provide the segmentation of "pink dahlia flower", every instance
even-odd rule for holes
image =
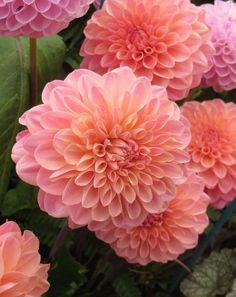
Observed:
[[[83,16],[87,11],[90,4],[95,0],[0,0],[0,35],[13,36],[20,36],[22,35],[36,38],[57,33],[68,26],[69,22],[76,18]]]
[[[192,140],[189,146],[189,152],[191,156],[190,167],[204,179],[207,189],[210,189],[209,194],[211,196],[213,205],[217,207],[222,208],[230,201],[234,198],[236,187],[236,119],[236,105],[233,103],[225,103],[219,99],[213,99],[215,100],[206,101],[201,103],[197,102],[187,102],[182,108],[183,115],[189,120],[191,127]]]
[[[101,0],[95,0],[94,3],[94,5],[98,10],[101,2]]]
[[[206,192],[211,198],[211,204],[214,208],[218,209],[222,209],[233,200],[236,196],[236,189],[234,188],[228,192],[227,193],[223,193],[219,188],[217,185],[215,188],[211,189],[207,189]]]
[[[101,10],[95,12],[92,17],[88,22],[84,32],[86,37],[81,49],[81,54],[84,58],[81,66],[95,71],[98,73],[103,74],[110,70],[120,66],[128,66],[139,76],[145,76],[149,78],[154,85],[160,85],[167,88],[169,98],[175,100],[181,99],[187,95],[190,89],[199,85],[203,74],[209,69],[209,58],[213,52],[213,48],[210,39],[210,34],[209,29],[204,22],[204,10],[192,4],[188,0],[106,0]]]
[[[204,74],[203,81],[203,86],[208,87],[212,87],[217,92],[221,92],[225,90],[231,90],[236,88],[236,24],[235,26],[236,18],[236,4],[232,1],[224,1],[216,0],[214,5],[212,4],[208,4],[204,5],[206,13],[206,20],[207,24],[211,27],[212,31],[212,41],[215,47],[216,51],[212,58],[212,66],[208,72]]]
[[[129,263],[138,263],[142,265],[146,265],[152,261],[162,262],[164,263],[170,260],[174,260],[187,249],[190,249],[196,246],[198,241],[198,235],[204,231],[208,224],[208,218],[206,211],[209,202],[209,198],[204,192],[204,184],[202,180],[194,174],[191,174],[185,183],[178,186],[177,192],[175,197],[170,203],[168,207],[165,211],[148,215],[143,223],[139,226],[128,229],[112,226],[110,225],[101,229],[97,229],[93,223],[89,226],[91,230],[95,230],[97,237],[110,244],[115,251],[120,257],[124,257]]]
[[[40,264],[40,255],[38,251],[39,247],[39,242],[36,236],[30,231],[24,231],[23,235],[21,234],[21,230],[15,222],[9,221],[0,226],[0,297],[40,297],[48,290],[49,286],[47,279],[47,272],[49,268],[49,264]]]
[[[17,163],[16,168],[18,174],[24,181],[40,187],[39,198],[39,206],[51,215],[57,217],[68,216],[74,224],[85,225],[92,221],[104,221],[111,219],[117,225],[136,225],[143,221],[147,214],[162,210],[175,195],[176,185],[184,179],[185,175],[182,165],[190,160],[186,149],[190,140],[190,131],[176,104],[168,100],[166,92],[164,88],[151,85],[150,81],[144,77],[137,78],[129,67],[124,67],[112,71],[102,76],[88,70],[77,70],[73,72],[63,81],[55,81],[48,84],[42,94],[43,104],[29,110],[20,119],[20,123],[26,126],[27,130],[20,133],[12,153],[13,160]]]

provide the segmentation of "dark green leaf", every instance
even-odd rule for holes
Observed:
[[[37,206],[36,199],[36,194],[37,190],[34,187],[24,183],[25,182],[19,182],[19,183],[16,188],[9,190],[6,194],[3,201],[1,209],[2,215],[7,216],[9,216],[21,210],[26,209],[32,209],[36,207]]]
[[[113,287],[118,297],[140,297],[142,296],[141,292],[138,287],[131,273],[127,272],[125,272],[116,277],[116,278],[113,283]]]
[[[80,286],[84,284],[86,280],[87,269],[75,260],[68,250],[62,251],[58,260],[51,269],[49,277],[49,281],[51,285],[50,289],[46,296],[51,297],[59,296],[68,297],[72,296]]]

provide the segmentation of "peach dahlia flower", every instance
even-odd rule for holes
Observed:
[[[149,78],[153,84],[163,86],[167,88],[169,98],[175,100],[181,99],[187,95],[190,89],[199,85],[203,74],[209,69],[209,58],[213,53],[213,48],[210,38],[210,30],[204,22],[204,10],[192,4],[187,0],[106,0],[101,10],[95,12],[92,17],[88,22],[84,32],[86,37],[81,49],[81,54],[84,58],[81,66],[103,74],[110,70],[120,66],[128,66],[139,76],[145,76]]]
[[[40,297],[48,290],[49,286],[47,279],[47,272],[49,268],[49,264],[40,264],[40,255],[38,251],[39,247],[39,242],[36,236],[30,231],[24,231],[23,235],[21,234],[21,230],[15,222],[9,221],[0,226],[0,297]]]
[[[39,206],[51,215],[57,217],[69,217],[72,222],[79,225],[85,225],[92,221],[102,222],[111,219],[117,225],[136,225],[143,221],[147,214],[162,210],[175,195],[176,185],[184,179],[185,174],[182,165],[190,160],[186,148],[190,140],[190,131],[176,104],[168,100],[166,92],[164,88],[151,85],[150,81],[144,77],[137,78],[129,67],[124,67],[112,71],[102,76],[88,70],[79,69],[73,72],[63,81],[55,81],[48,84],[42,94],[43,104],[35,107],[26,112],[20,119],[20,123],[26,126],[27,130],[20,133],[12,153],[13,160],[17,163],[16,168],[17,173],[24,181],[40,187],[39,198]]]
[[[192,138],[189,147],[189,152],[191,156],[191,160],[189,166],[204,179],[208,193],[211,196],[213,205],[218,208],[223,208],[227,203],[233,199],[236,193],[236,105],[233,103],[225,103],[219,99],[213,99],[215,100],[206,101],[201,103],[197,102],[187,102],[182,108],[182,113],[190,121]]]
[[[208,224],[208,218],[206,211],[209,202],[209,198],[204,192],[204,184],[202,180],[193,173],[188,178],[186,182],[178,186],[177,192],[175,197],[170,203],[166,210],[158,213],[153,213],[148,215],[143,223],[136,227],[128,229],[112,226],[110,225],[101,229],[97,229],[93,223],[89,226],[91,230],[95,230],[97,237],[111,245],[111,246],[120,257],[124,257],[129,263],[138,263],[142,265],[146,265],[152,261],[162,262],[164,263],[170,260],[174,260],[187,249],[191,249],[197,245],[199,233],[202,233]]]

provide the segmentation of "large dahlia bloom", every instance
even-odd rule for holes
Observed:
[[[202,82],[204,87],[212,87],[217,92],[221,92],[227,90],[231,90],[236,88],[236,4],[232,1],[226,1],[216,0],[214,5],[212,4],[208,4],[204,5],[206,13],[206,20],[207,24],[211,27],[212,31],[212,41],[215,47],[216,51],[212,58],[212,66],[208,72],[204,74],[203,80]]]
[[[84,58],[82,63],[82,67],[90,69],[102,74],[115,68],[121,66],[128,66],[139,76],[145,76],[149,78],[154,85],[160,85],[166,87],[168,92],[169,98],[175,100],[181,99],[187,95],[190,89],[199,85],[203,74],[209,69],[209,58],[213,52],[213,48],[210,39],[210,34],[209,29],[204,22],[204,10],[192,4],[187,0],[106,0],[101,10],[95,12],[92,17],[88,22],[84,32],[86,37],[81,49],[81,54]]]
[[[21,231],[17,224],[11,221],[9,221],[0,226],[0,297],[40,297],[48,290],[49,286],[47,279],[47,272],[49,268],[49,264],[40,264],[40,255],[38,251],[39,247],[39,242],[36,236],[30,231],[24,231],[22,236]]]
[[[102,76],[88,70],[77,70],[73,72],[63,81],[55,81],[48,84],[42,94],[43,104],[29,110],[20,119],[20,123],[26,126],[27,130],[20,133],[12,153],[13,160],[17,163],[16,168],[18,174],[24,181],[40,187],[38,202],[40,207],[51,215],[57,217],[68,216],[73,223],[80,225],[87,224],[92,221],[105,221],[111,219],[117,225],[136,225],[143,221],[147,214],[162,210],[175,195],[176,185],[184,179],[185,173],[182,165],[190,160],[186,149],[190,140],[190,131],[176,104],[168,100],[165,88],[153,86],[147,78],[137,78],[127,66],[112,71]]]
[[[68,26],[69,22],[76,18],[83,16],[87,11],[90,4],[95,0],[0,0],[0,35],[13,36],[28,36],[36,38],[57,33]]]
[[[211,196],[213,205],[218,208],[223,208],[227,203],[233,199],[236,193],[236,109],[236,105],[233,103],[225,103],[219,99],[213,99],[215,100],[206,101],[201,103],[197,102],[187,102],[182,108],[182,113],[190,121],[192,138],[189,147],[189,152],[191,156],[191,160],[189,166],[204,179],[208,194]]]
[[[204,182],[193,173],[188,178],[186,182],[178,186],[176,196],[170,203],[166,210],[158,213],[149,214],[143,223],[136,227],[127,229],[109,225],[103,228],[98,229],[96,225],[91,223],[89,228],[96,231],[97,237],[110,244],[118,255],[125,258],[129,263],[137,263],[145,265],[153,261],[162,262],[164,263],[170,260],[174,260],[187,249],[191,249],[197,245],[199,233],[202,233],[208,224],[208,218],[206,211],[209,202],[209,198],[204,192]]]

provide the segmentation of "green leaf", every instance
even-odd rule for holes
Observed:
[[[67,249],[64,249],[60,254],[58,261],[54,265],[50,271],[49,274],[50,289],[46,296],[51,297],[59,296],[68,297],[72,296],[78,289],[81,286],[85,283],[87,279],[86,275],[87,271],[86,267],[85,267],[75,260],[75,259]]]
[[[38,56],[37,61],[38,65],[39,85],[39,91],[41,94],[41,91],[44,87],[46,83],[57,78],[61,71],[63,62],[64,62],[65,52],[65,45],[62,39],[62,38],[57,35],[54,36],[46,37],[45,37],[38,40]]]
[[[5,196],[2,204],[1,211],[3,216],[9,216],[21,210],[26,209],[32,209],[36,207],[37,207],[36,196],[36,192],[37,190],[32,186],[20,181],[16,188],[12,189],[7,192]]]
[[[220,252],[213,251],[207,259],[206,259],[200,264],[196,266],[193,273],[189,276],[182,282],[180,287],[183,294],[187,297],[214,297],[220,295],[224,295],[228,291],[232,284],[236,271],[236,254],[233,250],[225,249]]]
[[[142,296],[141,292],[138,287],[131,273],[127,272],[120,274],[114,281],[112,285],[118,297],[140,297]]]
[[[30,88],[29,79],[29,41],[27,37],[21,38],[0,37],[0,119],[0,162],[1,166],[0,175],[0,204],[8,188],[11,170],[13,164],[10,157],[13,144],[14,144],[16,135],[20,128],[18,123],[18,119],[27,108],[28,110],[30,93],[29,92]],[[55,79],[62,67],[65,53],[65,46],[62,38],[56,35],[39,39],[38,42],[38,55],[37,59],[38,63],[39,87],[38,89],[40,93],[46,82]]]
[[[18,119],[27,106],[29,98],[29,89],[28,66],[24,56],[24,49],[21,39],[13,38],[7,38],[1,37],[0,40],[0,114],[0,162],[1,166],[0,175],[0,203],[2,198],[7,190],[12,166],[11,157],[10,157],[12,146],[14,143],[16,134],[19,128]]]
[[[218,221],[220,217],[221,213],[220,211],[210,206],[209,206],[207,210],[208,217],[214,222]]]

